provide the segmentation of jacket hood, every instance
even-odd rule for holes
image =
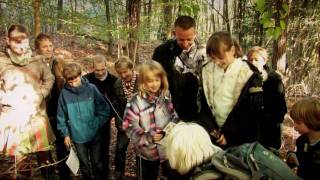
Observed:
[[[64,86],[65,88],[65,89],[73,93],[78,94],[86,90],[86,89],[89,85],[89,81],[85,78],[81,77],[81,85],[78,87],[72,87],[67,83],[66,82]]]

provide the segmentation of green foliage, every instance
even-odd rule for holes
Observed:
[[[177,2],[180,8],[179,10],[179,14],[177,15],[187,15],[195,17],[197,17],[199,13],[201,8],[201,4],[196,1],[182,0],[177,0]]]
[[[289,7],[288,3],[284,2],[282,2],[281,7],[282,8],[275,8],[279,5],[276,3],[281,3],[281,1],[277,0],[278,1],[272,1],[267,4],[264,0],[257,0],[255,6],[256,4],[255,9],[261,14],[259,20],[259,21],[263,26],[263,28],[265,28],[267,36],[275,40],[277,40],[285,29],[286,29],[286,18],[288,17],[289,11]]]

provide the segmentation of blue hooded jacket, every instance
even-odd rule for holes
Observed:
[[[72,87],[66,83],[63,88],[60,95],[58,102],[57,118],[58,122],[57,129],[62,133],[63,137],[70,136],[73,142],[80,143],[85,143],[91,141],[97,133],[98,131],[109,118],[110,114],[110,108],[109,104],[107,104],[102,95],[94,85],[90,83],[85,79],[81,77],[81,82],[82,84],[78,87]]]

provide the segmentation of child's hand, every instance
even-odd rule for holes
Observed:
[[[222,133],[218,140],[215,141],[220,145],[226,145],[227,143],[227,142],[223,134]]]
[[[68,150],[69,148],[70,150],[71,144],[71,140],[69,136],[65,136],[67,137],[64,137],[64,143]]]
[[[154,143],[158,143],[164,136],[164,134],[162,133],[157,133],[152,137],[154,138],[152,138]]]

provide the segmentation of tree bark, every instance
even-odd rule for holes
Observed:
[[[0,35],[4,34],[6,31],[5,23],[4,23],[6,19],[5,6],[5,4],[1,2],[0,3]]]
[[[152,25],[151,24],[152,10],[152,0],[149,0],[147,6],[147,24],[149,36],[149,38],[151,34],[149,33],[151,33],[151,29]]]
[[[244,12],[246,0],[241,0],[240,2],[239,0],[238,7],[237,23],[237,27],[239,31],[239,35],[238,39],[241,46],[243,43],[243,39],[244,35],[243,28],[243,24]]]
[[[285,74],[286,60],[285,54],[287,42],[286,37],[287,39],[287,32],[286,34],[288,21],[288,16],[287,16],[285,21],[286,23],[286,27],[282,32],[279,38],[278,39],[273,41],[273,52],[271,61],[272,63],[272,68],[276,70],[277,69],[283,74]],[[284,3],[288,3],[290,1],[286,0],[277,0],[276,4],[275,2],[275,7],[277,11],[278,12],[279,12],[282,7],[283,2]],[[280,13],[276,13],[274,15],[275,19],[275,23],[276,27],[280,27]],[[279,61],[281,61],[282,66],[279,66]]]
[[[212,25],[212,32],[215,32],[216,30],[216,23],[214,14],[212,13],[211,17]],[[212,10],[214,8],[214,4],[215,0],[211,0],[212,4],[211,2]]]
[[[139,29],[140,21],[140,14],[141,4],[141,0],[128,0],[127,3],[127,7],[129,23],[129,56],[132,60],[134,63],[136,60],[136,55],[138,44],[139,39],[138,38]]]
[[[34,35],[37,36],[41,31],[40,15],[40,2],[41,4],[40,0],[33,0],[33,4],[34,18]]]
[[[163,19],[164,23],[161,29],[161,33],[160,35],[162,40],[165,40],[169,38],[171,34],[172,28],[172,18],[173,14],[172,13],[173,5],[171,4],[171,0],[162,0],[163,6],[163,15],[164,15]]]
[[[114,39],[113,41],[112,29],[111,14],[110,16],[111,12],[111,7],[110,0],[104,0],[106,11],[106,15],[107,31],[108,41],[107,46],[108,44],[108,50],[107,54],[110,55],[112,55],[113,49],[114,48],[113,45]]]
[[[228,0],[224,0],[223,10],[223,14],[226,20],[226,28],[229,33],[231,31],[230,26],[229,17],[228,13],[229,15],[228,9],[229,11],[228,6]]]
[[[57,31],[62,31],[63,27],[61,22],[63,11],[63,0],[58,0],[58,6],[57,10],[58,8],[58,12],[57,27]]]

